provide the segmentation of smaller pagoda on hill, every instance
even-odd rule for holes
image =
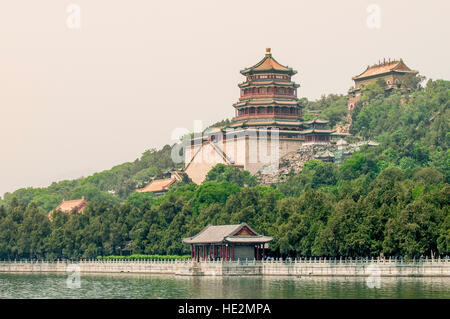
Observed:
[[[371,66],[367,66],[366,70],[357,76],[351,77],[354,81],[354,87],[350,88],[348,92],[348,109],[351,110],[355,107],[355,103],[359,101],[361,94],[361,89],[366,85],[378,81],[385,83],[385,90],[389,91],[403,87],[408,88],[408,83],[407,78],[418,74],[418,71],[412,70],[404,63],[402,59],[393,61],[384,59],[383,61]]]
[[[304,135],[305,143],[329,143],[331,138],[332,131],[325,126],[330,122],[327,120],[316,118],[309,121],[303,122],[304,126],[308,129],[301,131],[301,134]]]

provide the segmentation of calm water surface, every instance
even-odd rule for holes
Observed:
[[[67,276],[63,274],[22,274],[0,273],[0,298],[141,298],[242,298],[381,298],[441,298],[450,299],[450,278],[381,278],[380,288],[368,288],[365,278],[345,277],[241,277],[183,277],[168,275],[104,274],[81,274],[81,288],[68,288],[66,282]]]

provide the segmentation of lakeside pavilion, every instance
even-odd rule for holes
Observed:
[[[238,225],[219,225],[217,226],[209,225],[202,230],[197,235],[183,239],[183,242],[191,245],[191,255],[192,259],[197,261],[206,260],[223,260],[230,261],[239,260],[252,259],[260,260],[264,259],[267,244],[274,238],[259,234],[248,226],[245,222]]]

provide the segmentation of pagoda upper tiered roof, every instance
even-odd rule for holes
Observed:
[[[419,71],[412,70],[406,66],[402,59],[398,60],[381,62],[372,66],[368,66],[364,72],[356,76],[352,77],[353,80],[357,80],[374,77],[386,74],[393,72],[400,73],[404,73],[417,74]]]
[[[246,75],[250,73],[273,72],[273,71],[278,72],[288,73],[291,75],[295,74],[298,72],[291,68],[284,66],[275,60],[272,56],[270,48],[267,48],[266,51],[265,57],[259,62],[253,66],[240,71],[242,75]]]

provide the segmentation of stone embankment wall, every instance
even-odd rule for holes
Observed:
[[[450,258],[444,259],[428,259],[419,261],[407,262],[388,260],[375,260],[365,259],[348,261],[319,259],[313,260],[271,261],[236,261],[232,262],[210,261],[204,262],[182,261],[108,261],[88,260],[76,262],[49,262],[45,261],[31,262],[0,262],[0,272],[23,272],[30,273],[53,272],[68,272],[80,271],[80,273],[123,273],[168,274],[193,276],[198,275],[212,276],[233,275],[273,275],[282,276],[286,275],[299,276],[367,276],[371,275],[388,276],[397,276],[450,277]]]

